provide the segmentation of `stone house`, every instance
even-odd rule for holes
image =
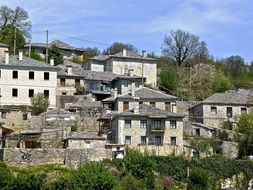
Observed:
[[[1,74],[0,81],[0,92],[1,96],[0,101],[0,105],[23,105],[30,106],[31,104],[30,98],[38,93],[42,93],[49,98],[50,103],[50,107],[56,107],[56,99],[57,77],[57,68],[43,62],[28,58],[23,56],[23,51],[19,51],[19,56],[10,56],[7,51],[4,58],[0,60],[0,70]]]
[[[83,60],[83,49],[81,48],[77,48],[70,45],[59,40],[55,40],[48,44],[48,46],[49,48],[55,45],[63,56],[64,59],[71,59],[74,57],[72,56],[76,56],[81,60]],[[30,45],[31,46],[31,50],[38,54],[42,57],[44,58],[46,55],[46,49],[47,45],[44,43],[33,43],[29,44],[27,44],[24,46],[26,54],[27,53],[29,52]]]
[[[138,105],[142,104],[143,103],[150,105],[153,107],[170,112],[174,112],[175,113],[177,112],[177,108],[176,103],[177,97],[163,93],[163,92],[151,89],[145,87],[141,87],[130,92],[122,95],[116,95],[113,97],[106,99],[102,101],[104,107],[110,108],[111,110],[115,110],[119,112],[128,111],[126,110],[132,109]]]
[[[201,102],[200,103],[189,108],[189,115],[190,121],[202,124],[208,127],[212,127],[219,128],[223,122],[227,122],[230,126],[230,129],[233,129],[233,125],[242,113],[247,113],[252,112],[253,103],[252,94],[252,90],[239,89],[237,90],[230,90],[223,93],[216,93]]]
[[[107,55],[103,56],[103,55],[96,56],[92,58],[84,65],[85,69],[93,71],[104,72],[110,72],[121,75],[124,75],[130,72],[134,75],[144,78],[146,78],[146,83],[152,85],[153,87],[156,86],[157,82],[157,71],[156,60],[152,58],[147,57],[144,52],[142,56],[132,52],[125,49],[123,51],[113,55]],[[144,81],[141,82],[144,83]]]
[[[101,117],[100,120],[101,123],[100,128],[102,131],[104,125],[109,126],[107,133],[107,144],[118,145],[126,145],[130,147],[137,148],[143,151],[146,149],[155,153],[159,155],[164,155],[173,153],[177,154],[181,154],[183,151],[183,117],[176,113],[170,112],[156,108],[150,105],[144,103],[135,107],[124,112],[116,113],[108,113]]]

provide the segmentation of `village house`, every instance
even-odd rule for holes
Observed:
[[[43,62],[28,58],[23,56],[23,53],[20,49],[19,56],[10,56],[7,51],[4,58],[0,60],[0,69],[1,73],[0,82],[0,88],[1,92],[0,105],[25,105],[30,106],[31,104],[30,98],[38,93],[42,93],[49,98],[50,103],[50,107],[56,107],[56,99],[57,77],[57,68],[53,66],[47,64]]]
[[[252,112],[253,105],[252,92],[251,90],[239,89],[237,90],[230,90],[223,93],[216,93],[199,103],[189,108],[189,120],[196,123],[200,123],[208,127],[218,128],[221,127],[222,123],[225,122],[230,126],[230,130],[233,130],[233,125],[237,120],[242,113],[247,113]]]
[[[81,48],[77,48],[70,45],[59,40],[55,40],[48,44],[48,48],[53,47],[51,46],[56,46],[61,54],[62,54],[64,59],[73,59],[74,56],[78,57],[81,60],[83,60],[83,49]],[[30,48],[31,48],[31,50],[39,54],[42,58],[46,57],[46,50],[47,44],[43,43],[32,43],[30,44],[26,44],[24,47],[25,52],[28,53]]]
[[[176,103],[177,97],[163,93],[163,92],[151,89],[144,87],[139,87],[141,88],[137,88],[134,90],[129,92],[122,95],[115,94],[113,97],[106,99],[102,101],[104,107],[108,108],[112,110],[116,110],[119,112],[127,111],[134,108],[134,107],[143,103],[147,104],[153,107],[170,112],[172,112],[176,113],[177,111]]]
[[[142,84],[144,84],[144,78],[146,78],[146,84],[150,84],[154,87],[157,83],[157,73],[156,60],[152,58],[147,57],[145,52],[143,52],[143,55],[139,55],[133,52],[132,52],[125,49],[123,51],[113,55],[99,55],[91,58],[84,66],[85,69],[88,70],[100,72],[111,72],[116,74],[123,75],[130,73],[137,76],[142,77]]]
[[[179,154],[183,153],[183,125],[182,116],[176,113],[170,112],[156,108],[150,105],[144,103],[135,107],[127,111],[116,113],[108,113],[100,118],[101,126],[100,124],[101,133],[105,132],[104,126],[109,126],[107,133],[107,147],[110,143],[112,145],[121,146],[123,145],[140,149],[142,152],[146,149],[158,155],[167,155],[172,153]]]

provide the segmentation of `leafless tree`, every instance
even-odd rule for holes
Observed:
[[[172,30],[168,36],[166,35],[164,39],[163,54],[171,58],[175,61],[178,66],[182,66],[186,61],[186,60],[194,57],[199,54],[204,55],[208,54],[208,50],[205,42],[201,41],[200,40],[198,36],[191,34],[182,30],[178,30],[174,31]]]

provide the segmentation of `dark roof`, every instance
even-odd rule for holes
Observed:
[[[253,104],[253,97],[252,90],[240,89],[236,90],[230,90],[223,93],[216,93],[206,99],[201,102],[204,104],[215,104],[213,103],[222,104],[234,104],[239,105],[237,104],[244,105]]]
[[[171,99],[177,99],[177,97],[163,93],[164,92],[154,90],[149,88],[143,87],[141,88],[140,88],[134,91],[134,96],[131,96],[131,94],[127,94],[120,96],[117,97],[120,99],[127,99],[135,97],[137,97],[141,99],[162,99],[166,100]]]
[[[78,132],[70,132],[68,136],[67,135],[67,139],[80,139],[95,140],[105,140],[105,137],[98,136],[98,135],[82,131]]]
[[[8,45],[0,42],[0,47],[8,47]]]
[[[38,68],[45,70],[54,70],[56,71],[60,69],[54,66],[49,65],[51,64],[44,63],[44,62],[33,59],[23,56],[23,60],[20,61],[18,58],[18,56],[10,56],[9,59],[9,64],[5,64],[5,60],[4,58],[0,59],[0,67],[2,68],[6,67],[7,68],[23,68],[23,67],[31,69],[40,69]]]
[[[100,119],[106,119],[115,118],[121,116],[144,116],[152,118],[166,118],[170,117],[183,118],[183,116],[173,112],[170,112],[156,108],[153,107],[144,103],[140,105],[139,106],[139,112],[138,110],[135,114],[133,110],[137,108],[132,109],[126,112],[117,113],[113,112],[104,114]]]

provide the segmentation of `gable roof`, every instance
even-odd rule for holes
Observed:
[[[9,64],[5,64],[5,58],[0,59],[0,68],[18,68],[23,69],[21,68],[32,69],[48,70],[52,70],[56,71],[60,69],[54,66],[51,66],[51,65],[44,62],[29,58],[25,56],[23,56],[23,60],[19,60],[18,56],[14,55],[16,56],[11,55],[9,58]]]
[[[253,95],[252,90],[240,89],[236,90],[230,90],[223,93],[216,93],[202,101],[203,104],[229,104],[234,104],[239,105],[237,104],[244,105],[253,104]]]
[[[159,91],[144,87],[143,87],[141,88],[140,88],[134,91],[134,96],[133,96],[129,94],[125,94],[121,96],[118,96],[119,99],[131,99],[135,97],[137,97],[141,99],[161,99],[166,100],[171,99],[169,100],[173,99],[177,99],[177,97],[163,93],[164,92]]]
[[[0,47],[8,47],[8,45],[0,42]]]
[[[98,135],[82,131],[78,132],[70,132],[68,136],[67,135],[67,139],[76,139],[83,140],[81,139],[86,140],[105,140],[105,137],[98,136]]]

